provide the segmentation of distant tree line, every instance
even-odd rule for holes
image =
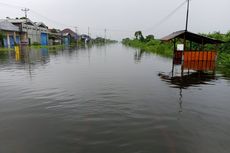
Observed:
[[[107,39],[100,37],[96,37],[98,38],[92,39],[92,43],[96,44],[100,44],[111,43],[117,43],[117,41],[115,40]]]
[[[122,42],[124,44],[133,47],[139,48],[144,51],[158,53],[165,56],[172,56],[172,49],[173,45],[170,43],[163,43],[159,40],[155,39],[155,36],[153,35],[147,35],[146,37],[144,36],[143,35],[141,31],[136,31],[134,34],[134,39],[128,38],[123,39]]]

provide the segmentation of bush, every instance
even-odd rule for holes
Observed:
[[[36,46],[40,46],[41,44],[37,42],[35,42],[31,45]]]

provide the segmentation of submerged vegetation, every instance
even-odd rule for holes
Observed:
[[[223,34],[219,32],[215,32],[207,34],[202,34],[202,35],[212,38],[224,41],[226,43],[224,43],[219,46],[218,55],[218,61],[217,66],[218,64],[217,70],[222,72],[224,75],[229,76],[230,76],[230,68],[229,70],[230,64],[230,31],[225,34]]]
[[[94,44],[99,44],[103,45],[104,44],[117,43],[117,41],[103,38],[101,37],[96,37],[98,38],[92,39],[91,43]]]
[[[122,43],[125,45],[132,47],[138,48],[144,51],[149,52],[150,52],[162,55],[162,56],[171,57],[173,56],[173,44],[171,43],[166,43],[162,42],[159,40],[155,39],[153,35],[149,35],[145,37],[143,36],[141,31],[137,31],[134,35],[135,37],[134,39],[126,38],[122,40]],[[207,34],[201,34],[203,35],[212,38],[224,41],[226,43],[224,43],[219,46],[218,55],[218,70],[224,73],[225,75],[230,76],[230,69],[229,71],[230,63],[230,30],[229,32],[225,34],[221,34],[220,32],[216,32]],[[205,46],[208,47],[210,46]]]
[[[172,53],[173,47],[174,46],[170,43],[163,43],[159,40],[155,39],[156,38],[152,35],[150,35],[146,36],[146,38],[143,36],[141,31],[138,31],[134,33],[135,37],[134,39],[126,38],[122,40],[122,43],[125,45],[132,47],[139,48],[144,51],[148,52],[152,52],[158,54],[168,57],[172,57],[173,55],[173,51]]]

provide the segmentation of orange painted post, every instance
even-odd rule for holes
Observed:
[[[196,59],[195,60],[199,61],[199,53],[201,53],[196,51],[195,54],[196,52]]]

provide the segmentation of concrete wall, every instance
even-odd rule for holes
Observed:
[[[48,29],[40,27],[29,25],[23,24],[22,26],[22,30],[28,33],[28,37],[30,40],[30,44],[38,43],[41,44],[41,33],[48,33]],[[47,41],[48,39],[48,34],[47,36]]]
[[[4,31],[5,35],[4,39],[3,37],[3,43],[4,41],[3,46],[6,48],[11,48],[15,46],[16,45],[20,44],[21,40],[20,38],[20,34],[18,32]]]

